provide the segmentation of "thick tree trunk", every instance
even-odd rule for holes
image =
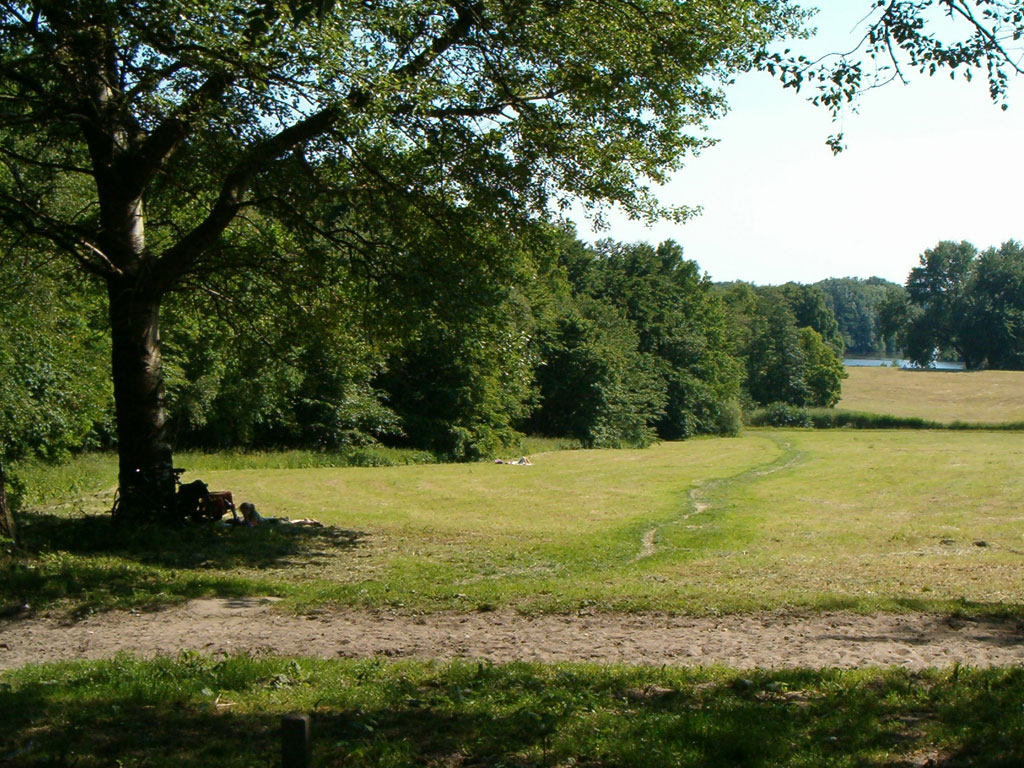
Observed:
[[[112,341],[112,365],[119,458],[119,502],[115,510],[115,521],[152,520],[171,522],[174,518],[174,480],[171,448],[166,440],[163,384],[159,328],[160,297],[138,290],[132,281],[115,279],[108,281],[108,291]]]
[[[9,506],[6,494],[6,479],[2,459],[0,459],[0,537],[12,540],[17,541],[16,532],[13,516]]]

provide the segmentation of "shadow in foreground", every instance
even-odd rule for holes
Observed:
[[[280,717],[299,708],[312,715],[314,765],[409,766],[699,766],[1015,766],[1024,750],[1024,672],[1020,668],[909,673],[900,670],[756,672],[744,677],[719,670],[512,664],[496,666],[466,662],[441,665],[359,661],[323,661],[238,657],[220,659],[186,654],[147,662],[120,656],[110,661],[36,667],[0,676],[0,718],[7,726],[0,735],[0,766],[72,765],[85,766],[276,765],[280,749]]]
[[[209,595],[236,597],[276,593],[268,579],[270,569],[324,563],[355,552],[366,534],[336,527],[268,524],[255,527],[206,524],[114,526],[108,517],[89,516],[65,517],[29,512],[19,517],[21,548],[0,553],[0,611],[11,613],[10,619],[25,612],[24,605],[36,609],[59,603],[69,604],[77,614],[101,609],[165,603]]]

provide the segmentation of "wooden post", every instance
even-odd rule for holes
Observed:
[[[282,716],[282,768],[311,768],[312,764],[310,733],[310,719],[308,715],[292,714]]]

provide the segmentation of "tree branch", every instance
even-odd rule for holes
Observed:
[[[215,72],[185,101],[175,113],[169,116],[151,132],[138,151],[125,158],[125,161],[131,163],[130,178],[133,193],[139,195],[168,158],[188,135],[192,128],[191,121],[203,107],[220,99],[233,80],[232,76],[225,72]]]
[[[226,177],[217,200],[204,220],[161,255],[154,268],[153,275],[159,290],[168,290],[186,273],[201,253],[213,245],[235,217],[244,203],[245,196],[254,175],[294,147],[330,130],[341,114],[337,107],[328,107],[254,146],[232,169]]]
[[[343,103],[349,109],[364,109],[370,102],[373,96],[363,88],[352,88],[341,103],[325,108],[253,146],[226,176],[217,199],[206,218],[158,258],[151,273],[155,288],[160,291],[170,290],[187,273],[203,252],[213,246],[241,209],[253,177],[292,149],[331,130],[344,113]],[[412,60],[395,71],[400,76],[411,77],[419,73],[466,36],[482,18],[483,2],[465,3],[456,1],[457,16],[448,29]]]
[[[17,228],[26,233],[44,238],[61,250],[72,256],[83,270],[91,274],[104,278],[122,274],[121,270],[117,268],[100,248],[83,238],[75,235],[65,222],[57,221],[24,200],[5,194],[0,194],[0,200],[14,206],[7,209],[17,222]],[[95,258],[86,257],[86,253]]]
[[[410,61],[395,70],[395,74],[402,76],[410,76],[421,72],[440,56],[462,39],[466,37],[475,24],[481,20],[484,8],[481,0],[472,3],[460,2],[453,2],[452,6],[456,9],[456,19],[444,33],[432,41],[431,45],[422,51]]]

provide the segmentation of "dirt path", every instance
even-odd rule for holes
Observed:
[[[800,667],[894,665],[912,669],[959,664],[976,666],[1024,664],[1024,628],[1018,622],[974,621],[915,614],[862,616],[846,613],[810,615],[763,614],[712,618],[673,617],[658,615],[585,615],[524,617],[508,611],[417,616],[388,612],[345,611],[298,617],[274,609],[270,599],[209,599],[154,612],[108,613],[71,623],[45,618],[9,619],[0,622],[0,669],[16,668],[29,663],[78,658],[99,659],[124,651],[144,656],[176,653],[183,648],[210,654],[238,653],[296,655],[331,658],[374,656],[450,659],[458,657],[504,662],[513,660],[618,662],[648,665],[727,665],[738,669]]]

